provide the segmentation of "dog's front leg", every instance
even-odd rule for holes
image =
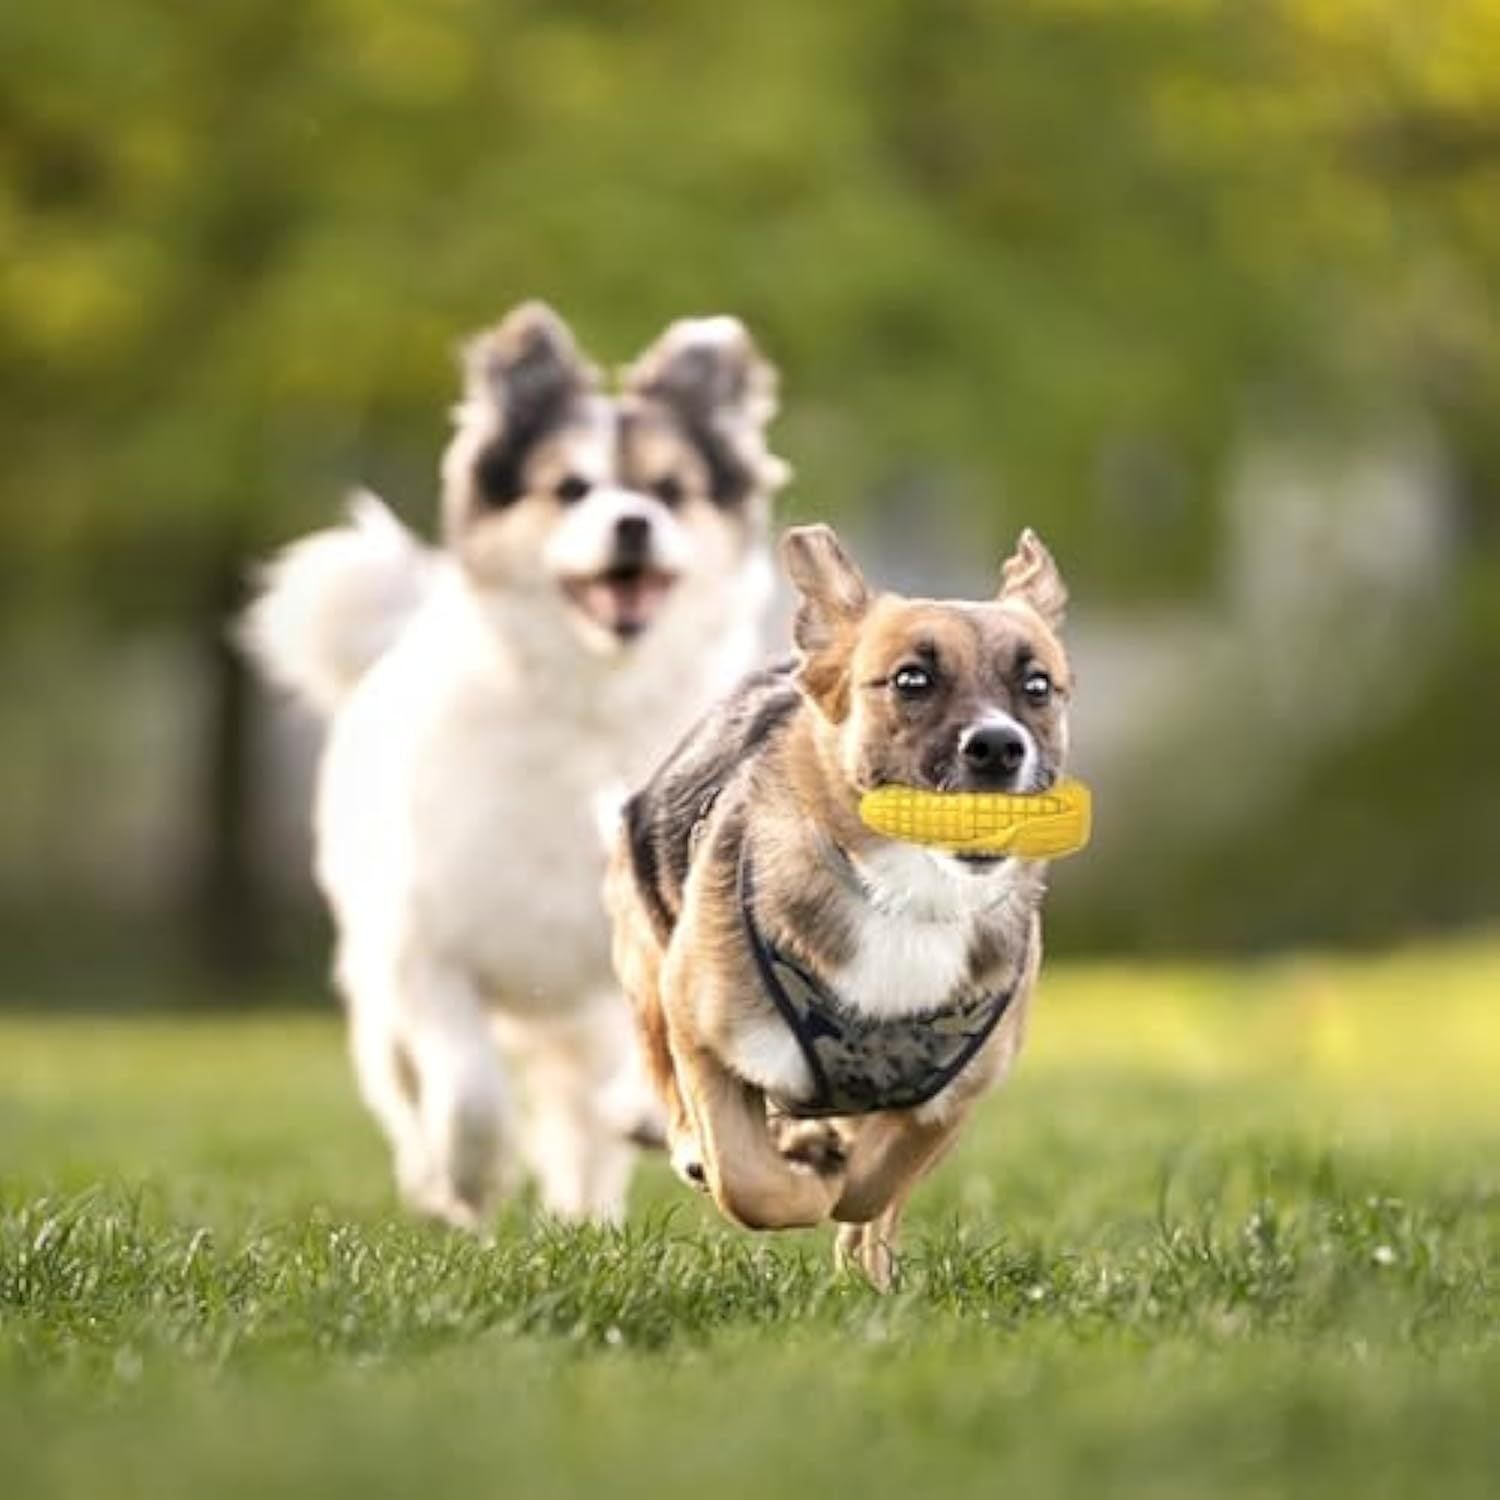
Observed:
[[[844,1223],[863,1224],[876,1220],[895,1202],[902,1201],[953,1144],[962,1120],[960,1115],[938,1121],[924,1121],[911,1111],[875,1114],[862,1119],[852,1134],[842,1192],[832,1211],[832,1217]]]
[[[678,1077],[685,1091],[694,1122],[709,1191],[723,1214],[751,1230],[809,1227],[826,1221],[843,1188],[842,1161],[827,1158],[814,1165],[791,1161],[773,1143],[763,1093],[728,1071],[716,1057],[698,1045],[674,1048]]]

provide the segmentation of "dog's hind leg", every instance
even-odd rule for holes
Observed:
[[[349,1048],[361,1097],[381,1127],[392,1152],[397,1188],[406,1206],[422,1214],[447,1218],[447,1192],[425,1135],[421,1110],[421,1082],[413,1052],[402,1034],[403,1013],[390,954],[345,942],[339,950],[337,981],[345,997],[349,1026]]]
[[[905,1204],[893,1204],[878,1218],[862,1224],[840,1224],[835,1243],[835,1262],[841,1269],[853,1271],[863,1276],[878,1292],[889,1292],[894,1282],[899,1244],[901,1212]]]
[[[633,1070],[646,1076],[658,1102],[658,1112],[673,1170],[686,1183],[700,1189],[706,1188],[701,1149],[679,1084],[667,1034],[667,1023],[657,988],[659,965],[653,962],[648,983],[641,983],[639,975],[631,974],[638,986],[632,997],[637,1045],[632,1061]]]
[[[632,1083],[621,1071],[634,1062],[629,1018],[622,997],[610,994],[568,1016],[496,1022],[507,1055],[516,1065],[524,1101],[523,1148],[543,1210],[562,1219],[619,1222],[624,1216],[628,1184],[636,1152],[629,1139],[630,1127],[649,1114],[651,1102],[639,1080],[637,1108],[624,1097]]]
[[[858,1121],[853,1131],[843,1193],[833,1210],[833,1217],[841,1221],[836,1241],[835,1262],[862,1273],[878,1291],[889,1291],[894,1277],[903,1215],[912,1191],[955,1144],[963,1115],[944,1121],[921,1123],[910,1112],[871,1115]]]
[[[410,1197],[413,1206],[459,1227],[479,1228],[508,1184],[509,1094],[481,994],[459,971],[422,955],[408,955],[398,968],[399,989],[397,1020],[403,1056],[410,1064],[415,1087],[415,1108],[426,1167],[425,1181]]]
[[[350,999],[349,1044],[361,1097],[382,1128],[393,1154],[395,1174],[401,1197],[410,1206],[425,1213],[437,1190],[433,1163],[424,1137],[419,1109],[419,1080],[413,1059],[397,1033],[388,1004],[375,1005]]]
[[[838,1266],[861,1273],[877,1291],[886,1292],[892,1288],[897,1268],[903,1217],[908,1200],[921,1178],[947,1150],[956,1137],[951,1134],[925,1159],[921,1172],[904,1178],[893,1195],[875,1216],[861,1222],[840,1222],[835,1245],[835,1261]]]
[[[615,972],[625,993],[635,1027],[635,1045],[630,1048],[628,1070],[623,1069],[612,1089],[617,1100],[629,1098],[638,1079],[656,1096],[643,1131],[638,1121],[631,1121],[629,1132],[639,1145],[666,1145],[677,1167],[684,1155],[699,1156],[676,1077],[660,995],[662,948],[644,908],[623,840],[614,853],[604,889],[613,929],[612,955]],[[659,1126],[663,1140],[650,1140],[649,1125]]]

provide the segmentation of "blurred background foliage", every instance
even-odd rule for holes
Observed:
[[[1491,917],[1500,894],[1500,806],[1493,731],[1500,670],[1500,9],[1488,0],[880,0],[716,6],[680,0],[303,0],[55,0],[0,10],[0,438],[7,456],[0,502],[0,949],[17,976],[47,969],[79,992],[143,959],[205,954],[227,978],[311,950],[303,853],[263,834],[303,791],[258,740],[263,713],[222,635],[250,557],[331,515],[343,488],[364,480],[427,524],[459,336],[533,294],[559,305],[597,359],[623,363],[676,315],[737,311],[783,367],[785,406],[777,442],[799,474],[784,514],[838,519],[896,579],[976,583],[1023,520],[1038,523],[1064,561],[1078,599],[1085,696],[1106,704],[1090,769],[1108,790],[1098,859],[1080,863],[1056,922],[1063,946],[1122,949],[1374,940]]]

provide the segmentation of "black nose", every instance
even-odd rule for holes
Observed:
[[[989,724],[967,729],[959,740],[959,753],[966,767],[986,779],[1010,778],[1020,769],[1026,759],[1026,741],[1021,731],[1012,725]]]
[[[649,549],[650,523],[646,518],[638,516],[625,516],[617,520],[615,528],[615,553],[617,560],[628,562],[639,561],[645,557]]]

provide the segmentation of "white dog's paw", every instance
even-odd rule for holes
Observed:
[[[487,1225],[487,1215],[476,1206],[435,1185],[423,1185],[403,1188],[402,1197],[408,1209],[418,1216],[468,1233],[481,1234]]]
[[[405,1171],[398,1169],[398,1187],[401,1198],[408,1211],[421,1218],[475,1235],[484,1241],[491,1236],[491,1215],[488,1197],[485,1203],[476,1203],[458,1193],[435,1172],[413,1170],[411,1163],[403,1163]],[[504,1196],[497,1191],[494,1197]]]

